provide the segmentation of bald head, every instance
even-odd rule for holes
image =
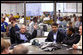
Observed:
[[[26,26],[24,25],[22,25],[20,29],[21,34],[22,33],[25,33],[26,31]]]
[[[13,54],[27,54],[28,52],[28,48],[26,46],[22,45],[17,45],[13,50]]]
[[[21,28],[23,27],[27,27],[24,25],[22,25]]]

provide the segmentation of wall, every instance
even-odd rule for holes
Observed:
[[[11,13],[15,15],[17,14],[15,13],[20,13],[18,14],[23,15],[24,13],[24,4],[22,3],[12,3],[14,4],[10,3],[1,3],[1,13],[5,14],[3,13],[11,14]],[[65,13],[63,11],[63,16],[67,15],[68,16],[75,14],[78,16],[80,16],[81,15],[82,17],[82,3],[78,3],[78,7],[77,8],[78,10],[77,11],[81,13],[74,12],[76,13],[67,13],[69,12]],[[61,8],[60,4],[59,3],[58,7]],[[67,6],[69,6],[68,3]],[[72,7],[71,5],[70,7]],[[73,7],[74,7],[74,6],[73,5]],[[56,6],[56,8],[57,8],[57,7]],[[57,9],[57,11],[58,11],[58,10]]]
[[[17,14],[15,13],[20,13],[18,14],[23,15],[24,13],[24,4],[22,3],[12,3],[14,4],[10,3],[1,3],[1,13],[5,14],[3,13],[11,14],[11,13],[15,15]]]
[[[56,3],[56,11],[58,15],[58,10],[60,10],[62,14],[62,16],[69,16],[75,14],[77,15],[75,16],[82,16],[82,3]]]

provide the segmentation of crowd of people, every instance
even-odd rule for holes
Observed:
[[[44,21],[42,20],[46,20],[43,18],[47,18],[45,16],[45,14],[39,17],[35,17],[31,16],[30,21],[28,25],[29,26],[24,25],[24,21],[23,20],[22,24],[19,25],[21,26],[17,25],[19,24],[18,20],[21,23],[21,22],[24,18],[19,15],[19,14],[18,12],[16,17],[12,16],[14,15],[12,14],[11,13],[9,17],[7,14],[3,15],[2,13],[1,20],[1,54],[22,54],[26,53],[24,54],[28,53],[28,51],[27,47],[20,45],[22,43],[30,42],[30,40],[36,38],[38,33],[37,34],[38,24],[42,22]],[[72,46],[72,48],[77,49],[79,48],[82,49],[82,16],[77,17],[75,14],[71,17],[72,16],[68,17],[68,16],[61,17],[60,14],[59,15],[56,19],[57,19],[58,20],[54,21],[53,22],[51,25],[52,29],[50,29],[50,31],[47,37],[46,38],[45,42],[52,42],[57,43],[66,44],[70,46]],[[15,47],[11,53],[9,53],[9,48],[11,45],[15,45],[14,44],[19,46]],[[10,37],[10,43],[5,40],[4,37]],[[49,21],[50,19],[54,19],[56,18],[52,18],[51,17],[50,15],[46,16],[50,18]],[[20,20],[20,16],[22,20],[21,21],[20,21]],[[21,47],[22,49],[20,52]]]

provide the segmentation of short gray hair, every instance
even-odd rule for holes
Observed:
[[[13,54],[27,54],[28,52],[28,48],[26,46],[19,44],[21,45],[17,45],[13,50]]]

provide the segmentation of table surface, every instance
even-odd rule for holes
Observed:
[[[49,52],[48,50],[48,52],[43,50],[37,46],[33,45],[30,44],[32,43],[23,43],[23,45],[27,46],[29,51],[28,54],[82,54],[82,50],[68,49],[72,47],[64,47],[60,49],[53,51]],[[34,38],[37,39],[40,41],[38,42],[45,42],[43,41],[47,38]]]
[[[70,49],[67,47],[62,48],[54,51],[49,52],[48,50],[48,52],[43,50],[37,46],[32,45],[28,43],[29,44],[25,43],[24,45],[28,47],[29,51],[28,54],[82,54],[82,50],[78,50]]]

